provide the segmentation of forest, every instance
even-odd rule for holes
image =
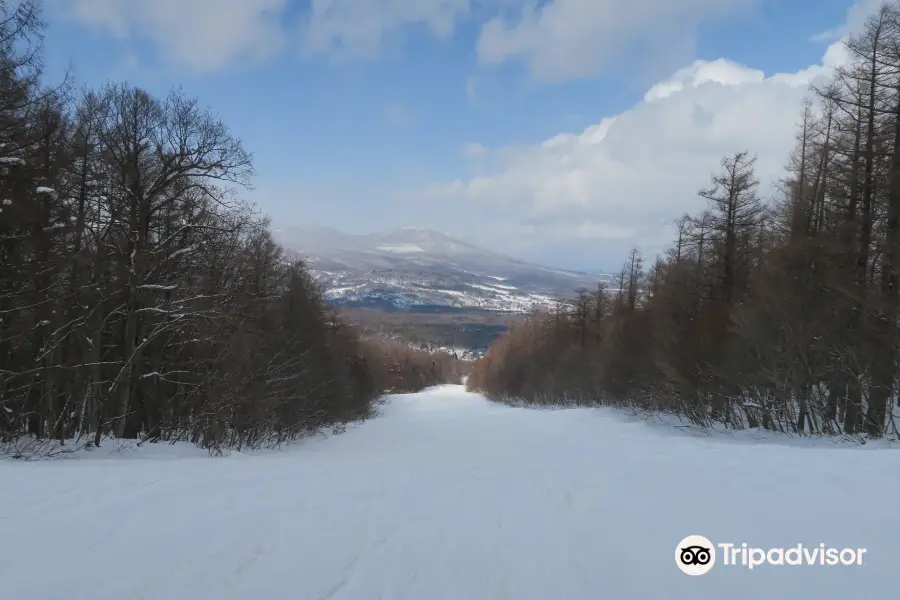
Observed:
[[[892,410],[897,399],[900,250],[900,3],[885,4],[846,45],[852,60],[835,70],[828,84],[811,88],[807,103],[799,107],[795,147],[773,197],[763,198],[753,153],[745,149],[725,158],[699,195],[707,201],[707,210],[678,219],[677,236],[665,254],[648,262],[634,249],[620,272],[618,291],[582,290],[552,314],[537,314],[510,329],[475,366],[467,385],[496,399],[546,405],[613,405],[674,414],[696,425],[767,429],[795,434],[851,435],[863,439],[898,434]]]
[[[240,196],[253,177],[252,154],[209,109],[177,89],[161,98],[122,82],[78,91],[73,81],[46,82],[43,75],[42,52],[45,30],[39,0],[22,0],[16,3],[0,2],[0,452],[16,457],[95,446],[112,437],[154,442],[190,441],[212,451],[270,446],[302,437],[317,429],[371,416],[383,393],[413,391],[444,381],[460,381],[461,367],[448,356],[432,355],[361,333],[329,307],[301,261],[291,260],[273,240],[266,217]]]

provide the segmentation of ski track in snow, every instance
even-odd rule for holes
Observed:
[[[900,452],[884,449],[768,443],[724,443],[722,436],[693,437],[604,410],[532,410],[494,404],[457,386],[443,386],[418,394],[393,397],[381,416],[336,436],[312,439],[284,451],[214,458],[189,446],[142,447],[132,453],[98,459],[0,463],[0,532],[0,577],[4,597],[13,600],[219,600],[255,598],[270,600],[653,600],[660,599],[881,598],[897,590],[900,559]],[[688,534],[763,547],[806,545],[868,548],[862,567],[716,567],[704,577],[687,577],[674,566],[675,545]]]

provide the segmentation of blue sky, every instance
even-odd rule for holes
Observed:
[[[277,225],[327,225],[355,233],[412,225],[431,227],[508,254],[556,266],[613,271],[633,244],[652,255],[668,242],[667,222],[698,205],[693,193],[705,183],[721,154],[746,148],[766,156],[763,175],[775,176],[791,148],[792,124],[809,80],[818,76],[826,51],[839,35],[815,37],[856,20],[846,0],[368,0],[246,0],[46,0],[48,74],[55,78],[71,63],[77,81],[93,86],[115,78],[160,94],[177,84],[217,111],[254,154],[257,174],[252,196]],[[643,98],[652,85],[668,79],[680,89],[650,104]],[[684,125],[686,105],[710,115],[714,128]],[[799,74],[789,85],[769,78],[774,73]],[[616,116],[605,135],[598,135],[597,123]],[[877,2],[862,0],[864,11]]]

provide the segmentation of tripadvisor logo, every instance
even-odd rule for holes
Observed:
[[[686,574],[692,576],[706,575],[718,561],[724,566],[741,566],[751,570],[764,565],[779,566],[843,566],[862,565],[864,555],[868,551],[864,548],[842,548],[826,547],[824,543],[816,546],[805,546],[801,544],[786,548],[757,548],[744,543],[724,543],[714,544],[705,536],[691,535],[680,541],[675,550],[675,562],[679,569]]]
[[[693,576],[703,575],[709,572],[715,564],[716,560],[715,548],[712,542],[703,536],[691,535],[682,540],[675,548],[675,563],[685,574]]]

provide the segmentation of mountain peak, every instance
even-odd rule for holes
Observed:
[[[420,227],[407,226],[389,232],[353,235],[338,232],[326,233],[320,230],[315,234],[297,229],[280,231],[278,235],[282,244],[304,256],[314,274],[326,288],[328,299],[345,306],[382,306],[397,310],[413,310],[415,306],[435,310],[472,308],[521,312],[552,304],[554,298],[564,296],[579,288],[596,288],[598,282],[609,278],[547,268],[517,260],[454,238],[446,234]]]

